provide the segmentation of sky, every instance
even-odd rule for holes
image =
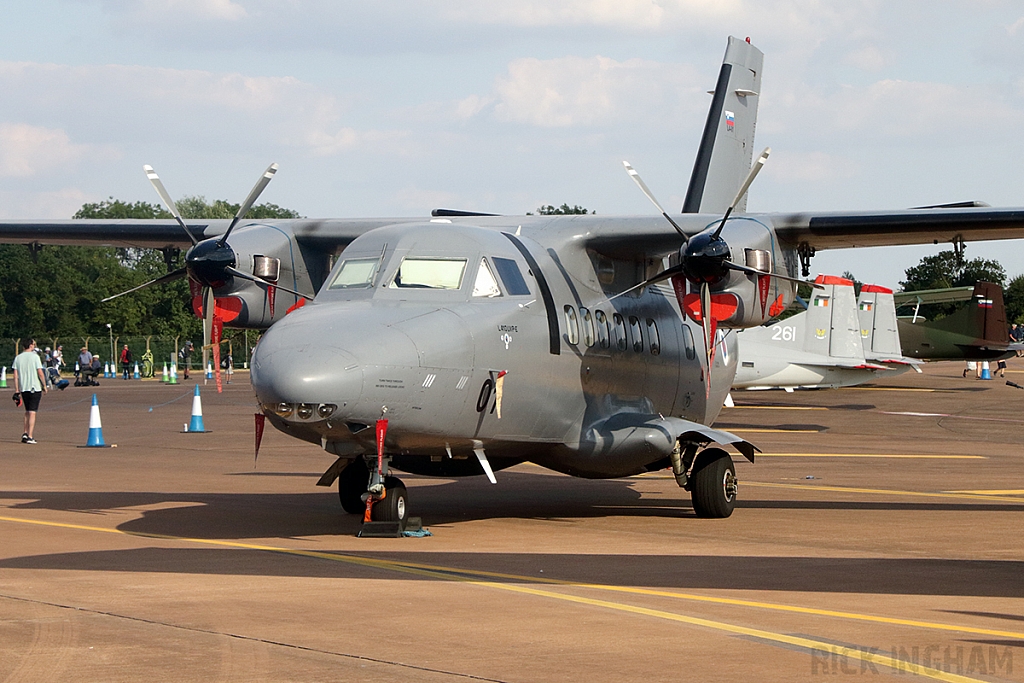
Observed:
[[[107,199],[159,202],[141,169],[153,164],[173,197],[194,195],[240,202],[271,161],[281,168],[261,199],[312,217],[422,216],[439,207],[521,215],[545,204],[578,204],[605,215],[651,213],[654,209],[625,174],[621,162],[628,159],[670,212],[680,208],[728,35],[748,38],[765,53],[755,147],[772,146],[772,156],[749,193],[748,211],[886,210],[969,200],[1024,207],[1024,6],[1013,1],[751,0],[387,0],[35,0],[0,5],[0,218],[69,218],[82,204]],[[850,270],[859,280],[896,288],[906,269],[943,246],[819,251],[811,271],[835,274]],[[1024,241],[969,243],[965,256],[999,259],[1010,277],[1024,273]]]

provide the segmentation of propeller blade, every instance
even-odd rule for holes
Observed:
[[[176,280],[186,275],[186,268],[180,268],[165,275],[109,297],[102,299],[101,302],[107,302],[122,296],[153,285],[162,284]]]
[[[260,284],[268,286],[272,286],[308,300],[313,300],[312,296],[284,287],[277,283],[266,280],[229,266],[224,269],[226,273]]]
[[[193,245],[198,243],[197,239],[188,228],[177,210],[175,205],[152,166],[148,165],[144,165],[144,171],[169,211],[189,237]]]
[[[213,319],[215,304],[212,288],[208,287],[204,287],[202,292],[203,320],[203,366],[202,371],[205,375],[206,370],[209,365],[209,357],[211,346]]]
[[[625,295],[640,288],[668,279],[683,272],[683,268],[681,264],[669,268],[655,275],[624,291],[609,297],[609,301]]]
[[[240,207],[228,228],[218,242],[218,246],[223,246],[231,232],[237,224],[246,214],[272,179],[278,170],[278,164],[272,163],[263,174]]]
[[[623,161],[625,169],[630,176],[636,183],[649,200],[654,204],[661,213],[672,225],[680,235],[687,239],[687,235],[675,221],[670,217],[657,200],[651,191],[636,171],[627,161]]]
[[[772,150],[768,146],[755,161],[733,201],[727,210],[723,218],[719,227],[714,234],[714,237],[718,237],[723,229],[727,220],[733,211],[749,188],[753,181],[764,166]]]
[[[707,371],[705,377],[706,393],[706,397],[710,395],[712,367],[713,362],[714,352],[713,340],[711,338],[714,333],[711,315],[711,298],[710,287],[707,282],[702,282],[700,292],[700,312],[703,331],[705,355],[707,362]]]
[[[824,289],[824,286],[818,284],[812,281],[808,281],[779,274],[762,271],[746,266],[726,261],[725,266],[730,269],[760,276],[768,276],[800,284],[809,285],[817,289]]]

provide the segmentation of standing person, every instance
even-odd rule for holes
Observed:
[[[32,444],[37,443],[33,436],[37,412],[42,394],[47,391],[46,380],[41,361],[37,352],[35,339],[26,338],[21,341],[25,350],[15,358],[13,365],[13,377],[16,390],[16,401],[21,400],[25,406],[24,429],[21,443]]]
[[[54,366],[57,370],[59,374],[60,373],[64,364],[62,350],[62,346],[58,345],[54,351],[53,355],[54,361]]]
[[[189,370],[194,349],[193,343],[189,339],[179,352],[179,357],[182,361],[183,373],[183,379],[189,379]]]
[[[120,361],[122,368],[123,380],[129,380],[130,367],[133,359],[132,354],[127,344],[125,344],[120,355]]]

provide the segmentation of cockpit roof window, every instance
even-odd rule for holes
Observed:
[[[501,296],[501,292],[493,275],[485,259],[481,259],[477,275],[472,294],[475,297],[483,297],[492,298]]]
[[[518,264],[512,259],[494,257],[492,260],[505,287],[505,289],[510,296],[529,295],[531,293],[520,271]]]
[[[458,290],[461,286],[467,263],[467,259],[452,259],[407,257],[402,262],[390,285],[391,288],[414,288]]]
[[[343,261],[330,285],[329,289],[365,288],[370,286],[376,273],[379,258],[365,258],[347,259]]]

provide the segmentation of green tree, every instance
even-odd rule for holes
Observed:
[[[201,337],[202,325],[192,312],[190,290],[186,279],[146,288],[106,303],[100,302],[103,298],[124,291],[165,274],[168,266],[159,250],[72,246],[47,246],[27,248],[23,245],[0,245],[0,337],[36,336],[42,339],[54,336],[106,336],[108,322],[119,336],[159,335]],[[105,201],[83,205],[73,218],[112,219],[155,219],[172,217],[163,207],[145,202],[128,203],[112,197]],[[187,197],[177,203],[178,211],[186,218],[231,218],[237,211],[239,205],[220,200],[208,204],[202,197]],[[255,218],[296,218],[299,213],[270,203],[252,207],[247,216]],[[183,263],[182,254],[176,253],[170,266],[179,268]]]
[[[906,279],[899,284],[906,291],[912,291],[956,287],[972,285],[981,280],[1003,285],[1006,280],[1005,270],[998,261],[980,258],[966,260],[958,264],[954,251],[943,251],[938,254],[923,257],[918,265],[905,270]]]
[[[1004,301],[1007,317],[1007,323],[1013,323],[1024,324],[1024,275],[1018,275],[1010,281],[1004,290]]]
[[[570,206],[564,203],[559,207],[555,207],[551,205],[540,206],[537,210],[537,215],[585,215],[589,213],[594,213],[583,207],[578,205]],[[532,215],[530,212],[526,215]]]

